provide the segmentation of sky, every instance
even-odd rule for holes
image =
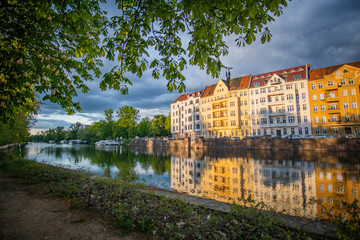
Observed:
[[[360,61],[360,0],[293,0],[288,2],[288,7],[283,9],[283,14],[268,25],[272,35],[271,41],[261,45],[260,37],[252,44],[245,47],[237,47],[232,37],[226,38],[229,48],[229,54],[221,59],[226,66],[232,67],[231,77],[234,78],[250,74],[259,74],[307,64],[313,69],[351,62]],[[131,106],[140,110],[140,119],[147,117],[152,119],[154,115],[163,114],[167,116],[170,111],[170,105],[180,94],[176,92],[169,92],[166,87],[167,81],[163,78],[153,79],[150,71],[146,71],[141,78],[130,76],[134,85],[129,87],[129,95],[122,95],[114,90],[101,91],[99,87],[100,79],[87,83],[90,88],[89,92],[85,94],[79,93],[75,101],[80,100],[82,111],[72,115],[67,115],[61,107],[47,101],[41,104],[35,123],[30,130],[32,134],[41,131],[62,126],[67,130],[71,124],[78,122],[88,125],[96,121],[105,119],[104,111],[111,108],[115,112],[121,107],[126,105]],[[201,90],[207,86],[217,83],[218,79],[207,76],[205,72],[196,67],[189,67],[182,72],[186,78],[186,92],[189,93]],[[104,71],[112,64],[104,62]],[[219,77],[225,79],[225,71]]]

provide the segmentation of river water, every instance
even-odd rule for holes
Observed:
[[[73,169],[82,169],[98,175],[136,181],[160,188],[225,202],[249,205],[251,202],[262,203],[268,208],[291,215],[315,219],[325,218],[325,212],[333,207],[336,212],[340,212],[341,200],[350,203],[356,199],[360,199],[360,161],[358,152],[323,151],[319,152],[313,151],[294,153],[287,151],[248,151],[218,150],[189,152],[182,150],[166,150],[138,149],[125,146],[103,146],[33,143],[25,146],[20,154],[29,159]]]

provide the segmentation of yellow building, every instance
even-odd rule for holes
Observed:
[[[343,164],[339,163],[333,164],[319,162],[316,165],[316,185],[318,204],[318,216],[326,218],[326,214],[333,210],[333,214],[338,214],[345,210],[341,208],[341,201],[352,203],[355,199],[359,199],[360,194],[359,193],[360,188],[359,179],[359,171],[360,165],[358,164],[351,166],[351,168],[348,168],[348,164]]]
[[[203,197],[219,201],[233,203],[242,203],[242,199],[247,199],[253,191],[253,186],[252,161],[241,157],[227,157],[215,158],[205,157],[204,165],[202,175],[202,185]]]
[[[349,136],[355,136],[355,134],[360,132],[359,110],[360,98],[359,92],[360,82],[360,61],[351,63],[310,70],[309,75],[309,93],[311,112],[312,132],[316,135]]]
[[[229,86],[225,81],[220,79],[217,84],[206,87],[201,97],[201,109],[202,131],[202,136],[211,138],[214,137],[243,137],[248,136],[250,131],[249,112],[248,87],[250,79],[250,75],[230,80]]]

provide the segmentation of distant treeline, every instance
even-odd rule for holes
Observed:
[[[141,137],[166,136],[170,134],[171,121],[170,120],[170,115],[167,117],[163,115],[156,115],[151,119],[147,117],[143,118],[140,122],[137,122],[140,117],[139,110],[130,106],[125,105],[118,110],[115,115],[116,119],[114,119],[114,113],[113,109],[108,109],[104,111],[105,115],[105,120],[102,120],[95,122],[90,126],[85,126],[78,122],[70,126],[67,130],[61,126],[41,132],[36,135],[30,136],[30,141],[44,141],[46,142],[52,140],[56,141],[78,139],[85,141],[94,142],[104,139],[114,139],[122,137],[124,139],[134,138],[136,136]]]

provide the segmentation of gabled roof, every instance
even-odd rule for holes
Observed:
[[[215,89],[217,85],[218,84],[214,84],[214,85],[207,86],[204,90],[204,91],[201,97],[205,97],[213,95]]]
[[[301,75],[304,80],[307,76],[306,72],[307,70],[307,65],[303,65],[301,66],[300,66],[284,69],[279,70],[261,74],[253,75],[252,80],[251,78],[250,88],[254,87],[254,83],[259,83],[258,86],[264,86],[266,81],[270,79],[275,73],[284,79],[287,79],[288,82],[293,80],[293,76],[296,75]]]
[[[249,87],[249,83],[250,81],[251,75],[246,75],[248,76],[237,77],[239,78],[234,78],[230,80],[230,90],[233,90],[247,88]]]
[[[172,102],[172,104],[178,102],[178,101],[182,101],[187,100],[189,96],[195,95],[196,96],[201,97],[202,94],[204,90],[200,90],[192,93],[184,94],[183,94],[179,96],[176,100]]]
[[[360,68],[360,61],[356,61],[358,62],[354,62],[342,64],[326,67],[323,68],[313,69],[309,71],[309,80],[313,80],[322,79],[324,78],[324,76],[332,74],[334,72],[340,68],[345,65],[347,65],[355,67]]]

